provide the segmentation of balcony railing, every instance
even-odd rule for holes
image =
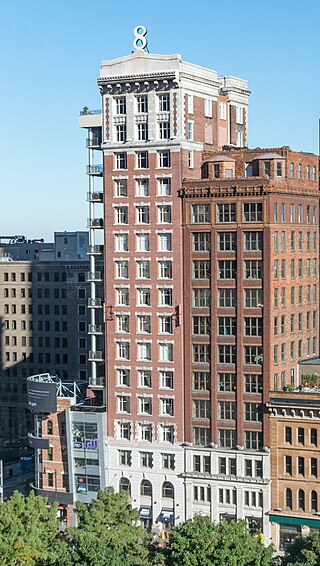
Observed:
[[[94,271],[96,272],[91,272],[87,273],[87,280],[88,282],[92,282],[94,281],[98,282],[102,281],[102,273],[99,271]]]
[[[104,250],[104,246],[102,245],[92,245],[94,246],[89,246],[88,251],[88,255],[102,255]]]
[[[88,360],[91,361],[103,361],[104,359],[104,352],[102,351],[89,351]]]
[[[96,387],[104,387],[105,385],[105,378],[104,376],[100,376],[95,378],[89,377],[89,386],[93,388]]]
[[[91,228],[100,228],[102,229],[104,225],[103,218],[92,218],[88,219],[88,227]]]
[[[101,164],[97,165],[88,165],[86,170],[87,174],[91,175],[95,175],[102,176],[103,172],[103,165]]]
[[[89,324],[88,329],[88,334],[102,335],[103,334],[103,330],[102,325],[97,325]]]
[[[100,147],[101,141],[101,140],[99,137],[95,136],[91,138],[86,138],[86,147],[89,148]]]
[[[102,114],[102,110],[101,109],[97,109],[89,110],[91,109],[80,110],[80,115],[97,115]]]
[[[103,305],[102,299],[100,298],[89,298],[88,301],[88,308],[101,308]]]
[[[88,201],[90,202],[94,202],[103,203],[103,192],[95,192],[91,193],[88,193],[87,198]]]

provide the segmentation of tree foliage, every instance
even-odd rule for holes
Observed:
[[[112,487],[98,492],[98,497],[88,505],[80,502],[75,503],[79,523],[77,528],[68,528],[68,534],[71,538],[71,546],[74,564],[78,566],[150,566],[149,544],[150,536],[140,525],[138,512],[129,508],[127,492],[115,493]]]
[[[320,533],[316,532],[312,532],[309,536],[298,536],[293,543],[286,548],[285,554],[281,562],[281,566],[320,566]]]
[[[47,508],[47,500],[31,492],[29,496],[25,497],[20,493],[16,491],[7,501],[0,503],[0,554],[2,566],[12,565],[35,566],[57,565],[69,564],[65,560],[64,555],[67,547],[64,541],[59,537],[57,515],[57,504]]]
[[[171,531],[166,564],[172,566],[271,566],[273,562],[273,552],[272,547],[265,548],[258,540],[251,536],[244,521],[227,523],[225,520],[218,524],[212,523],[209,517],[196,516]]]

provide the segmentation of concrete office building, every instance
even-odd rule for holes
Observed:
[[[50,244],[40,241],[29,241],[24,237],[13,238],[7,242],[5,237],[1,239],[0,278],[1,354],[0,395],[1,417],[1,447],[5,458],[17,456],[26,449],[28,432],[32,422],[26,407],[26,377],[33,374],[48,372],[59,375],[64,381],[83,380],[88,378],[89,369],[88,356],[88,327],[89,263],[87,258],[88,240],[88,232],[55,233],[55,242]]]

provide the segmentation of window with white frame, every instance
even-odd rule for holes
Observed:
[[[143,169],[148,168],[149,164],[148,156],[148,152],[147,151],[143,151],[141,152],[137,152],[136,155],[136,165],[138,169]]]
[[[151,452],[140,452],[140,463],[141,467],[152,468],[153,466],[153,453]]]
[[[174,399],[172,398],[162,398],[160,399],[161,409],[161,415],[170,416],[174,416]]]
[[[136,206],[136,224],[149,224],[150,222],[150,215],[149,210],[150,212],[149,206]]]
[[[212,100],[207,98],[205,98],[204,101],[204,116],[207,117],[212,117]]]
[[[208,204],[198,204],[196,205],[191,205],[191,222],[194,223],[210,223],[210,205]]]
[[[188,153],[188,167],[190,168],[194,168],[194,152],[193,150],[189,150]]]
[[[143,369],[139,369],[138,372],[138,383],[139,387],[146,388],[151,388],[152,384],[152,377],[151,370]]]
[[[219,502],[220,504],[229,505],[236,505],[236,489],[219,488]]]
[[[137,234],[136,235],[136,250],[144,252],[145,251],[150,251],[149,234],[147,233],[139,233]]]
[[[126,124],[119,124],[115,126],[116,136],[116,141],[119,142],[126,142],[127,133]]]
[[[158,104],[159,112],[169,112],[170,110],[170,97],[169,93],[165,94],[159,94],[158,97]]]
[[[122,224],[128,224],[128,207],[126,206],[116,206],[115,209],[115,224],[119,225]]]
[[[218,363],[221,364],[235,364],[236,362],[236,346],[227,344],[222,344],[224,345],[218,345]]]
[[[159,178],[158,181],[158,196],[170,196],[171,194],[171,178],[167,178],[163,177],[165,178]]]
[[[137,354],[138,360],[143,361],[150,361],[151,359],[151,342],[142,341],[137,343],[137,350],[138,350]]]
[[[236,275],[236,261],[232,260],[222,260],[218,261],[218,278],[221,279],[235,279]]]
[[[151,305],[150,292],[150,288],[146,288],[142,287],[144,288],[137,288],[137,300],[138,306],[149,306]]]
[[[125,413],[130,413],[130,396],[123,395],[119,395],[117,396],[118,402],[118,412]]]
[[[172,306],[173,302],[172,301],[172,289],[170,288],[159,288],[159,306]]]
[[[140,141],[147,141],[148,139],[148,123],[146,122],[141,122],[136,125],[137,129],[137,139]]]
[[[262,213],[263,213],[262,202],[253,202],[249,203],[244,203],[243,206],[243,218],[244,222],[260,222],[263,220]]]
[[[158,151],[158,162],[159,168],[170,168],[171,166],[170,154],[170,150],[160,150],[162,151]]]
[[[254,491],[246,491],[248,490],[244,491],[244,505],[248,507],[262,507],[263,505],[263,494],[262,492]]]
[[[211,333],[211,317],[205,316],[193,316],[192,319],[192,334],[195,335],[205,335],[209,336]]]
[[[118,233],[120,234],[115,234],[115,251],[120,252],[124,252],[128,251],[128,234],[126,233]]]
[[[168,121],[162,121],[158,123],[159,135],[159,139],[161,140],[165,140],[170,139],[170,122]]]
[[[147,442],[152,442],[153,436],[153,426],[150,422],[150,424],[146,424],[140,423],[139,426],[139,438],[142,440],[149,441]]]
[[[126,114],[126,97],[124,96],[119,97],[115,98],[115,111],[117,115],[122,115]]]
[[[117,371],[117,384],[118,386],[129,387],[130,385],[130,369],[124,368],[119,368],[115,371]]]
[[[161,370],[159,371],[160,377],[160,387],[163,388],[169,389],[173,389],[173,371],[169,370]]]
[[[132,452],[128,450],[118,450],[119,464],[119,465],[130,466],[131,466],[132,460]]]
[[[187,110],[189,114],[193,114],[193,95],[188,94],[187,97]]]
[[[161,251],[172,251],[172,234],[169,232],[158,233],[158,250]]]
[[[117,357],[118,359],[122,359],[129,360],[130,358],[130,343],[127,341],[125,341],[121,340],[116,343],[117,347]]]
[[[262,251],[263,236],[263,232],[245,232],[244,235],[244,250],[247,251]],[[274,241],[275,251],[277,251],[278,243],[278,232],[274,232]]]
[[[236,123],[239,124],[243,124],[243,119],[244,111],[243,107],[239,106],[236,106]]]
[[[137,266],[137,278],[142,279],[150,279],[150,260],[139,260],[136,262]]]
[[[222,392],[230,392],[235,391],[236,387],[236,381],[235,377],[236,377],[234,373],[226,372],[220,373],[219,371],[218,376],[218,390]]]
[[[115,167],[118,171],[119,170],[127,169],[127,154],[124,152],[120,152],[122,153],[116,153],[115,156]]]
[[[129,289],[127,288],[116,288],[116,305],[120,305],[127,306],[129,305]]]
[[[129,333],[129,315],[123,314],[119,315],[116,315],[116,332],[125,333]]]
[[[169,260],[165,259],[167,260],[162,260],[158,261],[159,271],[159,278],[162,279],[172,279],[172,260]]]
[[[158,222],[161,224],[170,224],[172,221],[172,213],[171,215],[172,208],[170,204],[167,204],[163,205],[158,205]]]
[[[142,396],[144,397],[139,397],[139,413],[142,414],[152,415],[152,398],[148,396]]]
[[[128,279],[129,270],[129,266],[128,261],[124,260],[115,261],[115,277],[119,279]]]
[[[145,178],[139,178],[141,179],[136,179],[136,196],[141,197],[145,197],[149,196],[149,179]]]
[[[119,180],[115,180],[115,196],[118,197],[126,197],[128,196],[127,187],[127,179],[117,179]]]
[[[148,99],[147,95],[140,95],[136,97],[136,101],[137,113],[147,113],[148,111]]]
[[[121,422],[119,425],[119,430],[120,438],[124,439],[129,440],[131,439],[132,425],[130,422],[124,422],[126,423]]]
[[[226,120],[227,116],[227,107],[226,102],[220,101],[219,104],[219,119]]]
[[[175,454],[162,454],[162,467],[163,469],[167,469],[174,470],[175,468]]]
[[[316,166],[312,166],[312,180],[314,180],[315,181],[317,177],[316,172]]]
[[[159,318],[159,322],[160,326],[159,331],[162,334],[172,334],[173,332],[173,326],[172,315],[160,315]]]
[[[161,425],[160,426],[160,437],[163,442],[167,442],[172,443],[174,442],[175,433],[174,435],[174,426],[172,425],[163,424]]]
[[[173,361],[173,343],[167,342],[163,342],[159,343],[159,359],[160,361],[171,362]]]
[[[138,330],[137,328],[138,333],[143,333],[150,334],[151,332],[151,316],[149,315],[143,314],[142,314],[137,315]]]
[[[244,143],[244,139],[243,132],[239,130],[236,130],[236,146],[239,147],[243,147]]]
[[[194,122],[190,120],[188,120],[187,129],[187,139],[192,141],[194,138]]]

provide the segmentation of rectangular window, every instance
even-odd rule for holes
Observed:
[[[236,377],[234,373],[219,373],[218,376],[218,390],[222,392],[231,392],[235,391],[236,385]]]
[[[208,204],[199,204],[195,205],[191,205],[191,222],[194,223],[210,223],[210,205]]]
[[[262,375],[256,374],[246,374],[244,375],[245,381],[245,392],[248,393],[261,393],[262,391]]]
[[[169,168],[171,167],[170,162],[170,151],[168,150],[164,150],[162,151],[158,151],[158,160],[159,168]]]
[[[244,235],[245,238],[244,243],[244,250],[247,251],[262,251],[262,246],[263,236],[262,232],[245,232]],[[275,245],[278,245],[278,242],[276,242],[276,236],[275,238]],[[275,232],[275,236],[278,235],[278,232]],[[278,251],[278,248],[277,250],[274,251]]]
[[[194,260],[192,263],[193,270],[192,275],[193,279],[210,279],[211,272],[210,261],[206,260]]]
[[[204,101],[204,116],[207,117],[212,117],[212,100],[210,99],[205,98]]]
[[[294,178],[295,170],[294,163],[290,163],[290,178]]]
[[[148,99],[147,95],[141,95],[136,97],[137,111],[139,113],[147,113],[148,111]]]
[[[218,345],[218,363],[221,364],[235,364],[236,362],[236,346],[232,345]]]
[[[211,247],[211,237],[210,239],[211,234],[208,232],[195,232],[193,233],[192,234],[192,251],[199,252],[206,251],[210,251]]]
[[[159,122],[158,126],[159,130],[159,139],[162,140],[166,140],[170,139],[170,122],[168,121],[161,121],[163,122]]]
[[[116,107],[116,114],[121,115],[126,114],[126,100],[125,96],[122,96],[115,99]]]
[[[163,289],[159,289],[159,306],[172,306],[172,289],[170,288],[161,288]]]
[[[162,179],[158,179],[158,196],[170,196],[171,194],[171,179],[169,178],[160,178]]]
[[[116,133],[116,141],[119,142],[126,142],[127,132],[126,128],[126,124],[115,125]]]
[[[220,223],[224,223],[235,222],[236,220],[236,207],[235,203],[230,203],[228,204],[217,204],[217,222]]]
[[[158,97],[158,102],[159,112],[169,112],[170,110],[170,95],[168,94],[159,94]]]
[[[143,151],[141,152],[137,152],[136,155],[136,167],[139,169],[144,169],[149,167],[148,151]]]
[[[136,196],[141,197],[145,197],[149,196],[149,180],[147,179],[136,179]]]
[[[261,289],[244,289],[245,297],[244,306],[247,308],[261,308],[263,305],[263,290]]]
[[[260,202],[256,203],[244,203],[243,206],[243,221],[246,222],[258,222],[262,221],[262,204],[263,203]]]
[[[253,403],[244,403],[245,415],[245,421],[258,422],[262,420],[262,406],[261,404]]]
[[[125,179],[115,180],[115,196],[118,197],[126,197],[128,196],[127,191],[127,180]]]
[[[147,122],[137,123],[137,139],[140,141],[147,141],[148,139],[148,124]]]
[[[226,102],[219,101],[219,119],[226,120],[227,116],[227,107]]]
[[[116,153],[115,156],[115,163],[116,169],[120,170],[127,169],[127,154],[124,152],[120,152],[122,153]]]
[[[189,120],[187,126],[188,126],[187,131],[187,138],[192,141],[194,138],[194,122]]]
[[[208,400],[193,400],[193,408],[192,417],[195,419],[209,419],[211,415],[210,410],[210,401]]]
[[[261,365],[263,360],[263,351],[261,346],[244,346],[244,363],[248,365]]]
[[[192,347],[192,356],[193,363],[210,363],[211,355],[210,349],[210,345],[208,344],[193,344]]]
[[[236,296],[235,289],[221,288],[219,289],[218,290],[218,304],[219,308],[234,308],[236,305]]]
[[[210,373],[206,372],[193,372],[193,390],[200,391],[208,391],[210,387]]]
[[[244,261],[244,279],[262,279],[262,261],[258,260],[248,260]]]

